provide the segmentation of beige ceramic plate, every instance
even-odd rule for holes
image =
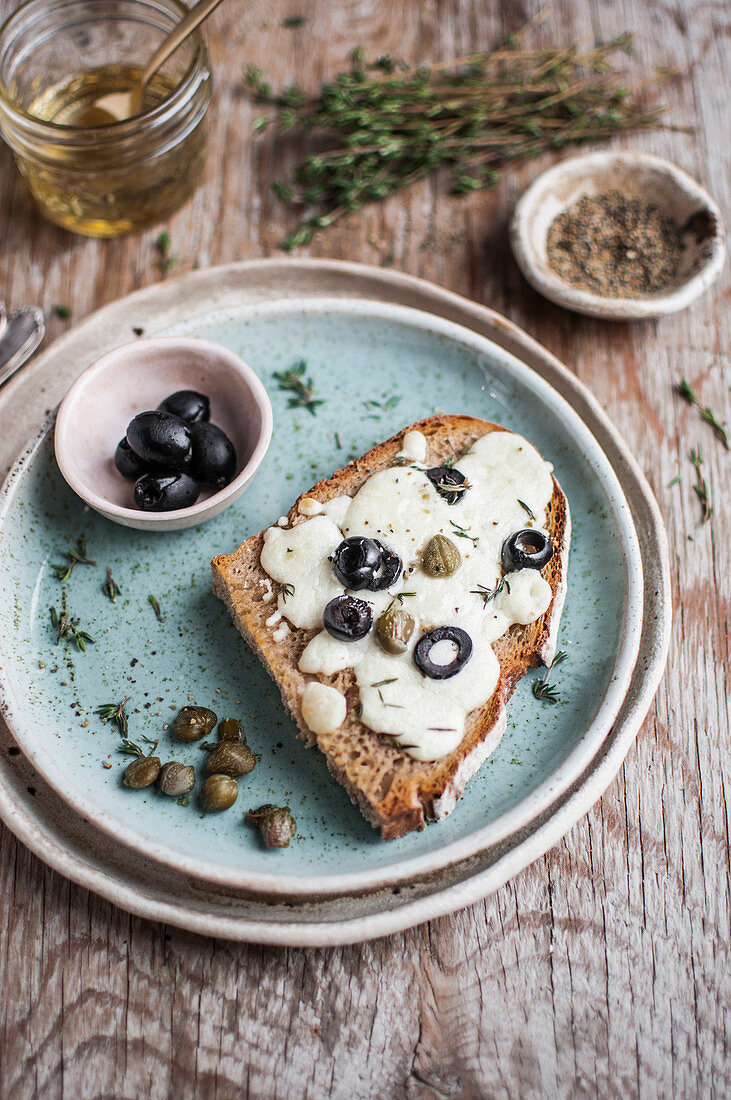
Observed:
[[[154,866],[116,846],[83,819],[70,817],[58,800],[20,757],[0,756],[0,813],[24,842],[61,872],[132,911],[206,933],[261,942],[332,944],[384,934],[461,906],[489,892],[555,842],[589,808],[615,774],[652,699],[666,656],[669,614],[667,559],[663,530],[654,501],[640,472],[592,398],[551,356],[508,322],[484,309],[410,277],[347,264],[264,261],[195,274],[139,294],[104,309],[58,343],[0,397],[0,413],[17,433],[3,441],[2,461],[7,465],[47,406],[40,389],[45,385],[59,397],[72,380],[72,364],[87,361],[125,338],[131,323],[158,331],[177,322],[203,301],[214,308],[286,297],[374,298],[433,311],[491,338],[532,366],[569,400],[599,440],[619,476],[632,510],[646,568],[647,593],[640,655],[615,727],[578,782],[538,819],[532,821],[499,850],[489,848],[426,879],[392,889],[304,904],[268,903],[241,890],[194,882],[173,870]],[[26,787],[35,786],[35,797],[28,797]]]

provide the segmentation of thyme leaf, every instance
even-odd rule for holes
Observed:
[[[545,700],[552,703],[556,703],[560,701],[561,697],[556,687],[548,682],[548,678],[549,672],[545,677],[534,681],[532,685],[532,691],[536,699]],[[562,663],[568,656],[565,651],[560,650],[556,652],[551,665],[551,670],[558,664]]]
[[[146,752],[137,744],[133,742],[124,736],[118,749],[119,752],[140,757],[147,756],[152,756],[157,748],[159,741],[150,739],[143,735],[142,739],[152,746]]]
[[[473,453],[471,449],[472,444],[465,444],[461,449],[454,449],[454,452],[452,456],[443,462],[443,466],[453,467],[458,460]],[[449,441],[453,448],[454,448],[454,445],[450,439]]]
[[[52,568],[54,575],[59,581],[64,582],[69,579],[74,568],[78,564],[97,565],[96,561],[89,559],[86,555],[85,543],[83,537],[78,537],[76,547],[67,549],[66,553],[69,559],[68,563],[52,564]]]
[[[401,395],[394,394],[382,401],[371,399],[362,401],[362,404],[368,414],[367,419],[378,419],[382,413],[390,410],[396,407],[399,403],[401,399]]]
[[[531,520],[535,521],[536,517],[530,507],[524,502],[518,498],[516,498],[518,503],[524,510],[527,514]]]
[[[129,730],[128,721],[128,717],[125,709],[130,697],[127,697],[118,703],[111,703],[99,705],[94,711],[101,719],[103,723],[110,722],[117,726],[120,733],[125,740],[128,736]]]
[[[66,320],[70,319],[72,315],[72,311],[67,305],[57,304],[52,307],[52,311],[55,317],[62,320]]]
[[[155,248],[158,254],[158,267],[161,274],[165,274],[172,269],[178,261],[177,256],[171,254],[171,239],[169,234],[166,230],[162,230],[159,234],[155,241]]]
[[[313,379],[304,377],[307,367],[305,360],[301,360],[287,371],[273,372],[273,377],[278,381],[280,391],[290,392],[294,395],[288,399],[288,407],[292,408],[301,407],[308,409],[312,415],[316,415],[316,408],[324,403],[324,399],[315,399]]]
[[[155,614],[159,622],[165,622],[165,617],[163,616],[159,602],[153,594],[148,595],[148,601],[152,607]]]
[[[506,587],[509,594],[510,591],[509,584],[505,578],[501,578],[491,590],[479,583],[477,590],[471,590],[471,594],[475,594],[481,597],[483,601],[483,608],[487,607],[488,603],[492,602]]]
[[[556,703],[560,700],[560,696],[557,690],[553,685],[549,684],[546,678],[533,681],[532,690],[535,697],[540,700],[545,700],[552,703]]]
[[[112,568],[108,566],[107,573],[107,578],[102,590],[114,604],[117,596],[121,594],[121,589],[113,577]]]
[[[86,644],[95,644],[95,639],[85,631],[78,628],[78,619],[72,619],[64,607],[59,614],[55,607],[50,607],[50,615],[52,624],[57,633],[56,641],[66,640],[72,643],[79,652],[86,652]]]
[[[699,411],[702,419],[710,425],[722,442],[724,447],[728,450],[729,446],[728,434],[726,430],[717,419],[711,408],[702,404],[685,378],[683,378],[677,387],[678,393],[691,404],[695,406]]]
[[[281,585],[280,592],[283,600],[286,604],[287,599],[294,596],[295,592],[295,586],[290,583],[284,583]]]
[[[473,536],[468,533],[471,528],[465,528],[454,521],[450,519],[450,523],[454,530],[455,537],[461,537],[470,540],[476,546],[479,540],[479,536]]]
[[[691,449],[690,454],[690,459],[696,472],[696,483],[692,486],[703,508],[702,522],[706,522],[710,517],[712,513],[712,508],[708,486],[702,471],[702,467],[704,463],[699,445],[696,450]]]
[[[415,591],[404,591],[393,596],[384,614],[388,614],[397,602],[401,606],[403,603],[404,598],[417,596]]]
[[[382,692],[379,687],[378,692],[379,698],[383,706],[389,707],[395,709],[404,709],[403,705],[387,702],[384,698]]]

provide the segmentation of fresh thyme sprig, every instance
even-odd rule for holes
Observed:
[[[557,689],[548,682],[547,678],[533,681],[532,690],[535,697],[540,700],[545,700],[554,703],[560,701],[560,695]]]
[[[61,564],[53,564],[52,568],[54,575],[59,581],[64,582],[68,580],[75,566],[78,564],[97,565],[96,561],[89,559],[86,555],[85,543],[82,536],[77,541],[76,549],[72,548],[67,549],[66,553],[69,558],[69,562]]]
[[[710,517],[712,513],[712,508],[708,486],[702,471],[702,467],[704,463],[699,445],[696,450],[690,449],[690,459],[696,471],[696,482],[693,486],[694,491],[698,497],[703,509],[702,522],[706,522]]]
[[[465,528],[454,521],[450,519],[450,523],[454,530],[455,537],[461,537],[470,540],[476,546],[479,540],[479,536],[473,536],[469,534],[470,528]]]
[[[121,595],[121,589],[113,577],[112,568],[108,566],[107,573],[107,578],[103,588],[104,592],[113,603],[115,603],[117,595]]]
[[[729,443],[727,431],[717,419],[711,408],[702,404],[685,378],[683,378],[677,388],[679,394],[698,409],[703,420],[707,422],[713,429],[727,450],[729,449]]]
[[[416,596],[416,591],[403,591],[403,592],[395,594],[392,598],[384,614],[388,614],[393,608],[395,604],[402,606],[404,598],[407,598]]]
[[[453,467],[458,460],[469,455],[473,452],[471,450],[472,444],[470,443],[458,449],[454,449],[454,452],[452,456],[443,461],[443,465],[449,467]],[[454,445],[450,439],[449,441],[453,448],[454,448]]]
[[[534,681],[532,685],[532,691],[535,697],[540,700],[544,700],[554,703],[559,702],[561,697],[556,687],[548,682],[548,676],[555,666],[565,660],[567,656],[566,651],[557,651],[552,662],[551,668],[544,678]]]
[[[119,752],[140,757],[147,756],[152,756],[156,750],[160,740],[154,740],[142,735],[142,740],[146,741],[152,747],[145,751],[137,744],[128,739],[127,737],[123,737],[120,745],[118,749]]]
[[[378,201],[444,167],[452,171],[452,190],[459,195],[494,186],[504,165],[533,159],[543,152],[656,125],[663,112],[660,108],[644,109],[635,90],[627,88],[612,56],[618,51],[628,52],[632,35],[625,34],[585,52],[578,47],[526,49],[518,35],[493,50],[430,66],[410,67],[386,56],[369,63],[361,47],[350,52],[351,69],[322,84],[316,95],[308,95],[295,85],[275,94],[260,69],[250,66],[245,77],[256,100],[275,108],[275,116],[256,119],[254,130],[259,133],[274,123],[281,133],[299,127],[331,138],[331,147],[305,156],[296,167],[291,185],[277,181],[272,188],[283,202],[299,208],[316,208],[281,245],[286,250],[309,243],[313,235],[369,202]]]
[[[283,602],[286,603],[287,599],[295,595],[295,585],[286,582],[281,585],[280,592]]]
[[[95,713],[101,718],[102,722],[111,722],[116,725],[122,737],[126,739],[129,733],[128,718],[126,711],[126,705],[130,697],[127,697],[118,703],[112,703],[100,705],[95,709]]]
[[[368,414],[366,419],[378,419],[382,412],[388,411],[397,406],[401,399],[401,395],[395,394],[382,401],[372,399],[363,401],[362,403]]]
[[[305,378],[306,366],[306,360],[301,360],[287,371],[276,372],[272,373],[279,385],[280,390],[293,393],[288,402],[289,408],[303,407],[309,410],[312,415],[316,415],[316,408],[324,403],[324,399],[315,399],[314,394],[314,385],[311,378]]]
[[[86,652],[86,643],[95,644],[95,639],[85,631],[78,628],[78,619],[72,619],[63,607],[60,614],[55,607],[50,607],[50,615],[52,624],[57,633],[57,642],[63,639],[69,641],[81,652]]]
[[[505,578],[501,578],[491,590],[479,583],[477,590],[471,590],[471,594],[475,594],[482,598],[483,602],[483,608],[486,608],[489,603],[496,599],[505,588],[510,592],[509,583]]]

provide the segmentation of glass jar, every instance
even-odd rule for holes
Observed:
[[[187,201],[203,177],[207,142],[207,111],[211,96],[211,74],[207,51],[199,30],[193,32],[150,80],[141,114],[116,122],[87,109],[105,94],[130,91],[163,38],[189,11],[180,0],[30,0],[9,17],[0,30],[0,128],[41,210],[52,221],[75,232],[96,237],[114,237],[166,218]]]

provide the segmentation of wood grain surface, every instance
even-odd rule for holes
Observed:
[[[634,748],[605,796],[559,845],[482,904],[383,941],[338,950],[280,950],[210,941],[131,917],[47,869],[4,829],[0,830],[0,1096],[5,1097],[344,1097],[721,1097],[731,1095],[729,941],[729,614],[731,607],[731,456],[672,387],[684,374],[720,418],[731,422],[728,283],[722,282],[687,312],[657,323],[615,324],[581,318],[544,302],[521,278],[509,253],[505,224],[521,190],[550,162],[548,158],[508,173],[495,191],[454,200],[433,180],[359,213],[315,240],[307,254],[385,264],[425,277],[503,312],[559,356],[592,389],[624,435],[653,486],[669,528],[674,589],[674,630],[668,672]],[[286,174],[301,144],[251,138],[254,116],[241,79],[246,63],[259,64],[278,83],[313,83],[341,68],[352,45],[418,62],[460,56],[520,27],[539,7],[536,1],[487,0],[227,0],[211,19],[207,35],[217,78],[206,184],[168,226],[179,271],[275,253],[288,222],[268,185]],[[615,143],[667,156],[708,187],[729,217],[728,6],[721,0],[556,0],[532,39],[558,45],[633,30],[637,36],[630,68],[639,79],[660,63],[684,68],[666,89],[673,121],[689,130],[652,132]],[[160,279],[153,244],[160,227],[126,239],[101,242],[70,236],[39,217],[5,147],[0,150],[0,291],[10,309],[28,303],[70,306],[72,321],[50,319],[49,340],[105,303]],[[701,443],[714,510],[704,525],[687,453]],[[283,27],[284,16],[304,14],[301,27]]]

